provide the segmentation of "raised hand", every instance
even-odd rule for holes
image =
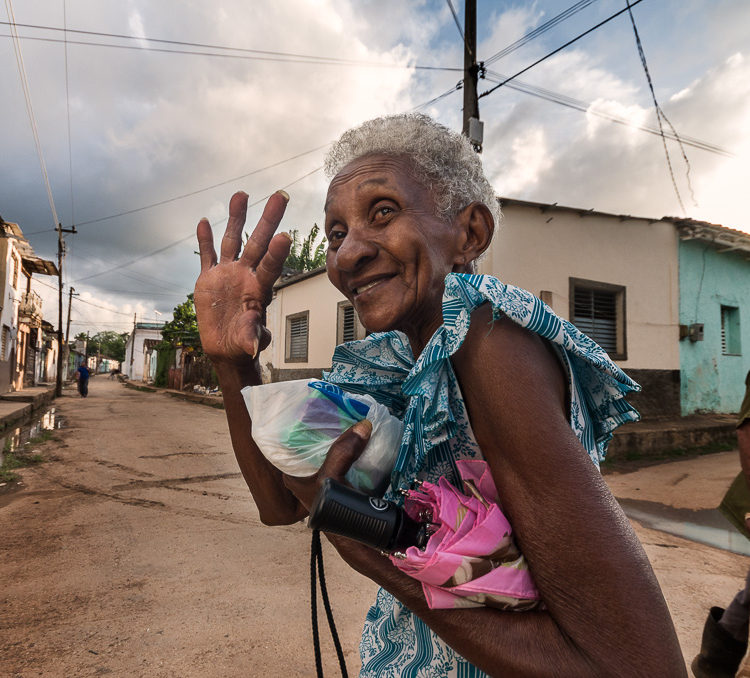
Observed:
[[[283,264],[291,248],[291,238],[285,233],[274,235],[283,215],[289,198],[286,193],[279,191],[270,197],[258,223],[241,253],[241,236],[246,217],[248,197],[244,192],[235,193],[230,201],[228,223],[221,243],[219,260],[214,249],[212,229],[207,219],[202,219],[197,226],[201,271],[195,286],[194,298],[202,346],[205,353],[216,362],[242,362],[254,357],[270,343],[270,334],[263,324],[264,312],[272,297],[272,286],[281,273]]]

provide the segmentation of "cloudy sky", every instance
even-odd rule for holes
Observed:
[[[462,95],[457,90],[426,106],[421,105],[451,90],[462,77],[463,43],[446,0],[191,0],[16,0],[12,2],[38,136],[58,217],[66,228],[75,223],[79,234],[66,238],[65,283],[76,288],[71,331],[128,330],[136,313],[139,320],[165,319],[192,288],[199,268],[192,234],[199,218],[206,215],[222,233],[229,196],[242,188],[257,202],[282,186],[292,195],[284,226],[304,232],[321,220],[326,182],[320,170],[326,145],[348,127],[376,115],[420,109],[452,128],[461,128]],[[633,10],[657,98],[669,121],[684,139],[689,169],[676,142],[668,141],[678,198],[668,171],[661,139],[641,128],[655,129],[657,120],[629,17],[624,13],[505,86],[480,99],[480,114],[486,125],[483,163],[500,196],[658,218],[685,215],[750,232],[750,218],[742,201],[750,176],[750,8],[748,0],[642,0]],[[622,9],[626,0],[478,0],[478,58],[487,62],[487,77],[478,87],[482,93]],[[26,107],[7,14],[0,13],[0,91],[2,95],[0,215],[20,225],[38,254],[54,260],[56,253],[54,222]],[[45,298],[45,317],[57,325],[55,279],[40,277],[34,288]],[[261,204],[249,210],[249,221],[258,220]],[[566,10],[570,16],[537,31]],[[463,24],[463,1],[452,2]],[[607,116],[627,120],[631,125],[614,124]]]

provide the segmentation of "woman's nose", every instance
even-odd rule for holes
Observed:
[[[356,270],[377,256],[378,249],[376,244],[363,233],[359,233],[356,229],[350,229],[335,252],[335,258],[334,263],[337,268],[342,271],[351,272]]]

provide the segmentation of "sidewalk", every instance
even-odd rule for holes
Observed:
[[[22,390],[0,394],[0,432],[3,432],[15,425],[21,423],[34,412],[51,403],[55,397],[55,385],[45,384],[27,388]]]

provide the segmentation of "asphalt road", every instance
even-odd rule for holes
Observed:
[[[0,578],[0,675],[5,676],[265,676],[269,678],[315,675],[309,619],[309,532],[303,524],[275,529],[263,526],[235,463],[222,411],[158,394],[136,391],[99,376],[91,381],[89,398],[80,400],[72,390],[56,401],[57,412],[65,417],[66,426],[38,448],[47,462],[22,470],[23,487],[0,493]],[[709,605],[726,604],[741,586],[749,563],[746,557],[635,525],[662,585],[688,662],[698,649],[703,622]],[[617,497],[696,511],[714,507],[738,468],[735,453],[726,453],[605,476]],[[357,648],[363,618],[374,595],[375,585],[351,571],[327,548],[326,573],[334,611],[351,676],[359,667]],[[321,621],[326,674],[337,675],[335,653]]]

